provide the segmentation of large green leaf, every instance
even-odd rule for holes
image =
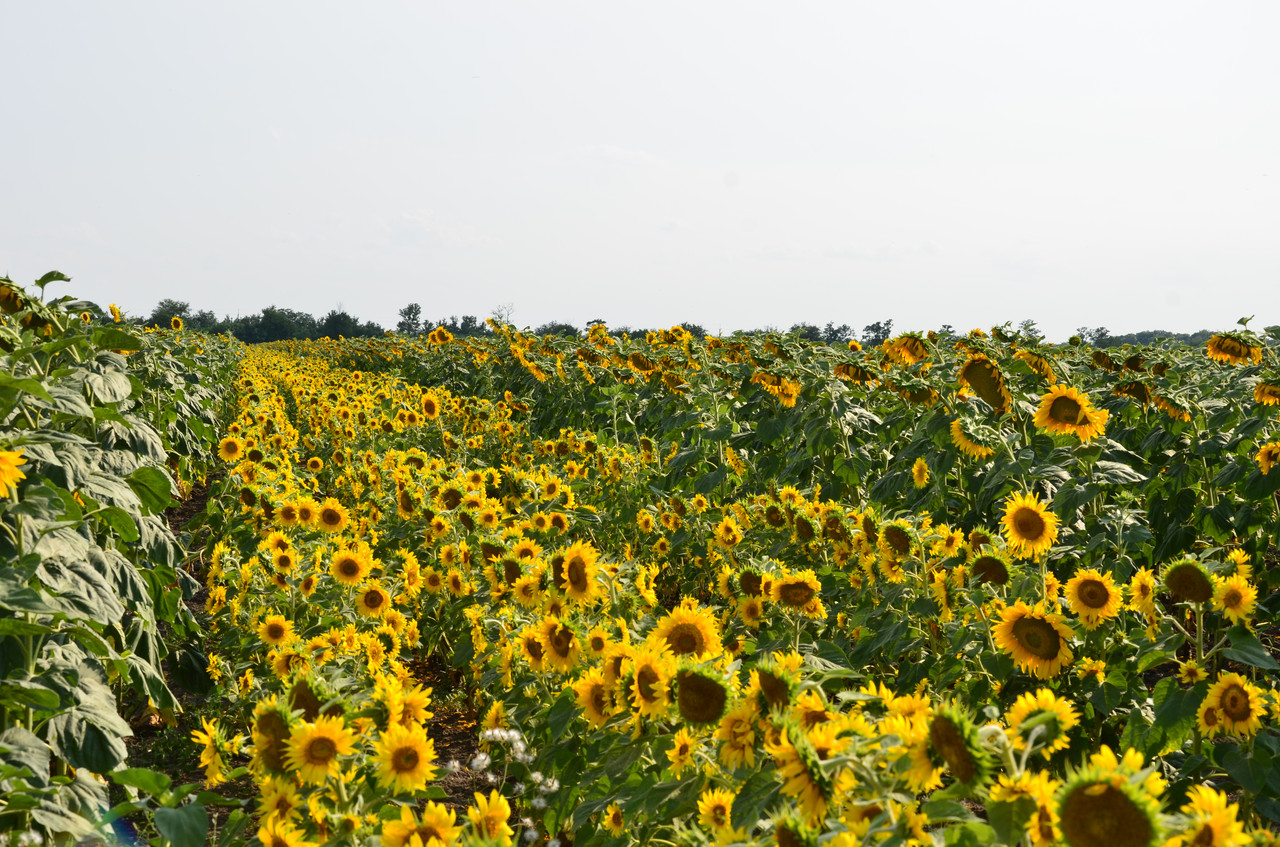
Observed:
[[[167,475],[154,467],[141,467],[128,477],[128,483],[148,510],[154,514],[162,513],[169,505],[172,500],[172,483]]]
[[[176,808],[161,808],[156,810],[154,817],[156,827],[164,837],[168,839],[172,847],[203,847],[208,830],[209,820],[207,811],[202,803],[190,803]]]

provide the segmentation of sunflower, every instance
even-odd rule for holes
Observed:
[[[1257,590],[1243,575],[1235,574],[1217,581],[1213,601],[1213,608],[1224,613],[1234,624],[1247,623],[1253,616],[1257,599]]]
[[[320,785],[329,775],[337,776],[340,772],[338,757],[353,753],[355,737],[346,727],[341,717],[319,717],[314,723],[302,722],[291,731],[287,744],[286,764],[297,773],[303,783]]]
[[[1256,364],[1262,361],[1262,348],[1254,344],[1242,334],[1228,332],[1216,334],[1210,337],[1206,343],[1207,354],[1212,360],[1232,366],[1249,362]]]
[[[387,591],[377,582],[370,582],[361,587],[356,599],[356,610],[362,615],[369,617],[383,617],[390,607],[391,598]]]
[[[1039,747],[1040,752],[1046,759],[1053,753],[1066,748],[1069,743],[1068,732],[1078,724],[1079,716],[1070,703],[1058,697],[1049,688],[1042,688],[1034,692],[1027,692],[1020,695],[1006,715],[1009,729],[1014,735],[1012,742],[1014,749],[1023,750],[1034,741]]]
[[[1262,446],[1255,455],[1255,459],[1263,475],[1267,475],[1270,471],[1280,460],[1280,441],[1268,443]]]
[[[634,652],[631,657],[632,670],[630,682],[627,687],[632,706],[639,715],[651,717],[663,715],[670,702],[670,683],[675,669],[673,656],[660,646],[650,642]]]
[[[319,504],[311,498],[306,497],[296,501],[296,514],[298,524],[305,527],[314,524],[318,517],[320,509]]]
[[[245,445],[243,440],[233,436],[229,436],[219,441],[218,453],[219,457],[225,461],[230,462],[239,462],[243,456]]]
[[[349,520],[349,511],[336,498],[330,497],[319,505],[315,518],[317,526],[325,532],[334,533],[340,532],[347,527]]]
[[[596,579],[599,569],[597,563],[600,554],[589,542],[578,541],[563,551],[563,564],[558,568],[552,567],[556,585],[570,598],[586,603],[591,601],[600,592]]]
[[[609,805],[606,810],[603,822],[605,827],[613,836],[617,837],[623,834],[625,823],[622,811],[618,804],[615,802]]]
[[[0,496],[6,497],[17,492],[17,483],[27,477],[18,467],[24,463],[23,451],[20,449],[16,451],[0,451]]]
[[[994,455],[995,449],[984,445],[972,439],[966,434],[961,420],[957,418],[950,424],[950,433],[953,444],[964,454],[976,460],[984,460]]]
[[[1255,402],[1261,405],[1280,405],[1280,382],[1273,376],[1270,381],[1260,381],[1256,384],[1254,392]]]
[[[830,777],[823,769],[818,755],[805,733],[789,720],[781,726],[777,741],[765,740],[764,748],[774,760],[779,775],[783,780],[782,792],[796,799],[802,813],[810,824],[815,824],[823,820],[834,793],[834,786]]]
[[[508,824],[511,813],[511,807],[505,798],[494,789],[487,798],[479,792],[474,793],[475,805],[466,812],[475,832],[481,839],[507,847],[511,845],[514,832]]]
[[[613,703],[608,684],[606,682],[602,668],[592,668],[584,673],[572,686],[578,704],[591,727],[597,728],[603,725],[614,712]]]
[[[803,610],[821,591],[821,586],[813,570],[807,569],[801,571],[785,574],[774,579],[770,599],[792,610]]]
[[[405,726],[393,723],[374,745],[377,768],[377,780],[380,786],[393,788],[396,793],[414,793],[424,788],[428,782],[436,778],[436,770],[432,763],[436,755],[433,741],[426,736],[425,730],[421,725]]]
[[[257,832],[257,838],[264,847],[316,847],[317,843],[306,839],[303,832],[292,825],[287,819],[275,818],[264,818]]]
[[[358,549],[354,550],[343,547],[338,549],[331,560],[329,571],[336,581],[343,585],[350,586],[359,585],[368,575],[372,568],[372,558],[368,550]]]
[[[1148,568],[1142,567],[1134,574],[1128,586],[1129,600],[1125,607],[1151,618],[1155,616],[1156,610],[1154,601],[1156,588],[1154,575]]]
[[[174,331],[181,331],[184,327],[183,319],[179,316],[176,315],[171,317],[170,322],[170,328]]]
[[[1034,419],[1035,426],[1056,435],[1076,435],[1083,443],[1103,433],[1110,413],[1105,410],[1095,408],[1088,397],[1073,387],[1059,385],[1052,388],[1042,398]]]
[[[1056,809],[1063,837],[1069,847],[1150,847],[1157,842],[1159,831],[1159,804],[1143,784],[1134,784],[1125,772],[1092,765],[1079,771],[1063,785],[1056,796]]]
[[[272,647],[283,645],[293,640],[294,632],[292,623],[279,614],[273,614],[265,617],[258,628],[258,635],[263,642]]]
[[[551,615],[542,620],[537,626],[538,639],[541,646],[545,663],[551,668],[565,672],[571,671],[577,664],[581,651],[580,640],[572,627],[555,616]]]
[[[1190,847],[1243,847],[1254,840],[1246,833],[1240,820],[1238,804],[1230,803],[1227,795],[1207,785],[1194,785],[1188,791],[1188,802],[1180,809],[1187,818],[1187,826],[1178,843]]]
[[[721,636],[718,624],[709,610],[699,608],[697,601],[688,598],[678,607],[658,621],[650,637],[660,642],[665,642],[665,648],[677,656],[691,656],[698,659],[710,658],[722,652]]]
[[[960,385],[969,387],[998,415],[1002,415],[1009,411],[1012,404],[1012,399],[1000,370],[992,361],[982,354],[975,354],[961,367],[957,375]]]
[[[1021,558],[1038,558],[1050,550],[1058,535],[1058,518],[1041,503],[1037,496],[1019,492],[1006,501],[1003,519],[1003,528],[1009,550],[1012,554]]]
[[[450,847],[458,840],[463,827],[456,825],[456,813],[442,803],[427,801],[419,816],[415,816],[414,811],[409,805],[401,806],[400,817],[384,821],[381,833],[381,847],[411,847],[437,844],[441,847]],[[272,847],[269,843],[264,841],[264,847]]]
[[[698,802],[699,824],[718,840],[726,833],[732,833],[731,813],[736,796],[734,792],[728,789],[707,789],[701,795]]]
[[[722,743],[719,756],[721,763],[731,772],[741,765],[754,767],[757,726],[758,708],[753,698],[742,698],[735,706],[728,710],[721,720],[714,737]]]
[[[669,761],[668,769],[674,777],[679,777],[683,771],[693,766],[693,757],[698,744],[697,740],[687,729],[683,727],[673,736],[672,747],[665,753]]]
[[[969,566],[975,584],[981,584],[1004,585],[1008,583],[1012,565],[1006,556],[997,552],[987,552],[975,558]]]
[[[1060,784],[1045,772],[1034,773],[1025,771],[1017,776],[1001,775],[996,785],[990,791],[989,810],[995,811],[1005,805],[1015,803],[1023,799],[1030,800],[1036,808],[1024,825],[1024,830],[1030,838],[1033,847],[1049,847],[1061,843],[1061,833],[1058,826],[1059,820],[1054,801],[1055,794]]]
[[[1214,592],[1214,586],[1211,578],[1204,566],[1197,560],[1188,558],[1172,563],[1166,569],[1163,576],[1164,587],[1180,601],[1203,604],[1211,600]]]
[[[1204,704],[1218,710],[1223,730],[1238,737],[1251,738],[1261,727],[1260,719],[1266,709],[1260,690],[1238,673],[1221,674],[1208,691]]]
[[[1071,663],[1073,656],[1069,643],[1075,633],[1064,622],[1063,616],[1046,610],[1041,603],[1032,608],[1019,599],[1014,605],[1006,608],[1002,614],[1000,623],[994,627],[993,634],[997,646],[1011,655],[1019,668],[1044,680],[1057,675],[1063,667]]]
[[[1095,569],[1079,570],[1066,584],[1065,589],[1069,608],[1079,616],[1086,630],[1093,630],[1102,622],[1118,615],[1121,607],[1121,592],[1115,585],[1111,575],[1101,573]]]
[[[929,756],[937,765],[944,765],[958,783],[970,791],[977,790],[990,779],[993,766],[991,758],[981,744],[976,726],[968,712],[959,706],[941,705],[936,708],[928,721]]]
[[[918,489],[923,488],[928,484],[930,476],[928,464],[923,457],[916,459],[912,467],[912,476],[914,486]]]
[[[725,713],[731,690],[725,680],[713,672],[695,668],[684,668],[677,672],[675,679],[677,709],[684,721],[694,724],[718,724]]]
[[[743,535],[741,528],[733,517],[725,516],[716,526],[714,531],[717,542],[726,549],[730,549],[742,541]]]

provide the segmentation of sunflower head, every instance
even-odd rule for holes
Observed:
[[[1006,501],[1003,519],[1004,532],[1010,552],[1022,558],[1038,558],[1050,550],[1057,538],[1058,532],[1058,518],[1041,503],[1036,495],[1023,492],[1014,495]]]
[[[1160,833],[1158,804],[1138,777],[1125,772],[1092,765],[1078,772],[1063,785],[1056,797],[1056,808],[1064,841],[1071,847],[1150,847],[1155,844]]]
[[[677,708],[683,720],[693,724],[718,724],[725,713],[731,692],[727,683],[716,673],[701,668],[686,666],[677,672],[675,679]]]
[[[798,688],[798,681],[795,674],[771,659],[765,659],[756,663],[751,673],[751,679],[756,690],[760,708],[766,712],[777,709],[787,709],[791,706]]]
[[[1213,597],[1214,589],[1212,580],[1205,566],[1195,559],[1187,558],[1175,562],[1166,567],[1163,577],[1164,586],[1179,601],[1202,604],[1207,602]]]
[[[945,704],[934,709],[928,732],[930,758],[938,765],[945,766],[959,785],[963,786],[966,791],[976,791],[991,778],[992,766],[991,758],[981,744],[976,727],[968,711],[957,705]]]

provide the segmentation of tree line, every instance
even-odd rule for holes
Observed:
[[[187,328],[204,332],[230,334],[247,343],[322,338],[382,336],[388,331],[376,322],[362,321],[341,309],[333,309],[321,317],[291,309],[270,306],[253,315],[218,318],[211,310],[194,311],[188,302],[167,298],[160,301],[142,324],[168,326],[172,317],[180,317]],[[855,339],[865,346],[877,345],[892,337],[894,320],[887,319],[864,325],[860,333],[846,323],[827,322],[824,326],[807,323],[794,323],[786,332],[814,342],[843,345]],[[410,303],[398,311],[399,319],[393,331],[415,337],[441,325],[456,337],[488,336],[491,332],[486,320],[473,315],[450,316],[434,321],[424,320],[421,304]],[[1152,330],[1114,335],[1104,327],[1079,327],[1076,334],[1082,341],[1096,347],[1117,347],[1125,344],[1146,345],[1164,339],[1195,345],[1203,345],[1212,334],[1209,330],[1187,333]],[[603,320],[593,319],[580,328],[570,323],[555,320],[532,329],[536,334],[574,337],[585,334]],[[650,329],[619,326],[608,330],[613,335],[643,336]],[[681,326],[697,338],[706,337],[707,329],[695,322],[682,322]],[[1044,337],[1030,320],[1019,323],[1017,331],[1027,336]],[[510,323],[510,307],[501,307],[489,315],[500,323]],[[745,330],[743,335],[782,331],[776,326],[756,330]],[[957,335],[949,324],[939,330],[944,335]],[[1268,333],[1280,328],[1266,327]]]

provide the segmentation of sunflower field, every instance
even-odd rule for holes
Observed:
[[[162,404],[138,407],[160,440],[148,478],[179,499],[197,476],[210,486],[198,543],[184,556],[150,557],[141,536],[96,499],[75,511],[99,546],[130,556],[173,634],[140,658],[127,633],[4,600],[7,729],[0,746],[24,743],[64,769],[52,778],[6,753],[8,796],[36,795],[43,785],[111,782],[132,794],[96,818],[88,791],[76,813],[91,826],[126,815],[151,815],[158,843],[203,844],[219,788],[247,777],[253,789],[218,835],[222,842],[276,845],[732,845],[1066,844],[1076,847],[1275,844],[1280,823],[1280,708],[1277,613],[1280,609],[1280,348],[1242,325],[1197,349],[1172,344],[1114,349],[1052,344],[1005,326],[961,336],[905,333],[874,349],[821,345],[777,333],[698,339],[679,328],[622,338],[597,325],[583,338],[539,337],[495,324],[490,335],[307,341],[250,346],[175,330],[135,334],[87,322],[75,332],[138,349],[116,364],[129,370],[140,355],[196,356],[167,370],[139,359],[138,395],[162,394],[160,373],[200,375],[215,430]],[[52,718],[23,721],[24,693],[47,673],[17,647],[39,625],[49,654],[91,629],[106,652],[81,651],[94,676],[162,698],[164,650],[192,650],[215,683],[219,715],[194,731],[207,785],[172,787],[166,776],[111,759],[68,759]],[[11,561],[44,568],[48,553],[22,546],[29,509],[66,509],[86,487],[39,462],[20,414],[8,414],[1,457]],[[467,763],[439,761],[433,738],[435,698],[464,700],[477,716],[479,752]],[[449,801],[438,780],[463,768],[475,778],[469,803]],[[21,408],[42,408],[22,369],[7,384]],[[12,590],[57,594],[36,570]],[[427,679],[424,662],[452,670]]]

